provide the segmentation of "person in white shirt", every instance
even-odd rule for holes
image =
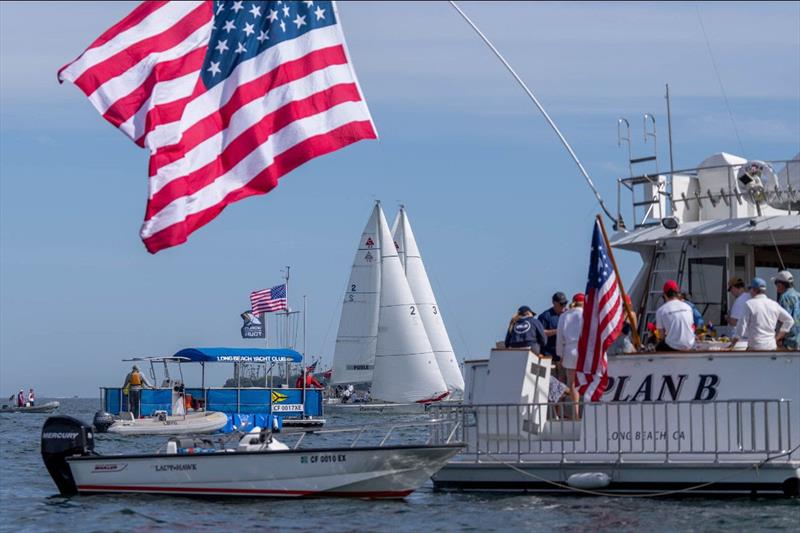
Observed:
[[[663,287],[664,294],[666,301],[656,312],[656,324],[661,340],[656,347],[656,351],[687,351],[693,348],[695,341],[693,312],[689,305],[680,300],[680,288],[674,280],[667,280]]]
[[[766,297],[766,281],[760,278],[754,278],[750,285],[751,299],[746,302],[744,314],[737,324],[736,335],[730,346],[731,350],[740,338],[747,337],[747,350],[776,350],[778,342],[784,337],[794,324],[794,318],[776,302]],[[776,330],[780,323],[780,329],[776,335]]]
[[[734,296],[735,300],[731,308],[727,318],[727,321],[730,326],[736,326],[739,320],[741,320],[745,310],[745,304],[751,297],[750,292],[746,289],[744,281],[740,278],[730,278],[728,285],[728,291]]]
[[[586,296],[582,293],[573,295],[571,307],[559,316],[558,321],[556,339],[556,353],[561,359],[561,365],[566,370],[567,384],[567,391],[573,403],[573,420],[579,420],[578,404],[580,397],[575,384],[575,378],[578,359],[578,347],[583,325],[583,307]]]

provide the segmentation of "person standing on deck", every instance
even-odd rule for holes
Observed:
[[[727,318],[728,325],[735,327],[743,315],[746,302],[752,297],[745,286],[745,282],[740,278],[731,278],[728,283],[728,291],[733,295],[735,299]]]
[[[132,367],[132,371],[126,376],[123,390],[128,389],[128,397],[129,409],[135,418],[139,418],[140,415],[141,393],[142,388],[153,388],[147,381],[145,377],[140,371],[138,365],[134,364]]]
[[[586,296],[582,293],[578,293],[573,296],[570,308],[559,316],[557,331],[557,341],[556,350],[561,359],[562,366],[565,370],[567,381],[567,391],[573,403],[573,420],[577,420],[579,416],[578,407],[580,396],[575,385],[575,381],[578,356],[578,346],[583,325],[583,308]]]
[[[747,337],[747,350],[776,350],[779,343],[792,327],[795,321],[792,315],[777,303],[766,296],[766,282],[760,278],[754,278],[750,285],[751,299],[745,304],[745,311],[737,326],[736,334],[729,348],[732,349],[740,338]],[[780,329],[776,335],[776,330],[780,323]]]
[[[32,408],[35,404],[35,396],[34,389],[30,387],[28,395],[28,403]]]
[[[547,341],[542,324],[534,317],[536,316],[528,306],[521,306],[511,320],[508,327],[504,343],[505,348],[528,348],[536,354],[541,354]]]
[[[781,271],[772,279],[775,284],[778,297],[778,302],[794,319],[794,323],[790,330],[783,339],[783,343],[784,347],[790,350],[796,350],[800,349],[800,294],[793,286],[794,279],[792,273],[788,271]]]
[[[693,348],[695,341],[695,337],[693,329],[694,319],[691,307],[680,299],[680,291],[677,283],[673,280],[667,280],[663,287],[664,294],[666,301],[656,312],[656,324],[661,340],[656,347],[656,351],[687,351]]]
[[[24,389],[20,389],[20,390],[17,396],[17,407],[24,407],[25,405],[25,400]]]
[[[555,367],[555,373],[559,380],[566,383],[566,374],[561,364],[561,359],[556,352],[558,322],[560,315],[564,313],[568,307],[568,300],[565,294],[559,291],[552,295],[552,307],[542,313],[537,317],[543,327],[547,340],[546,344],[542,346],[542,354],[552,357]]]

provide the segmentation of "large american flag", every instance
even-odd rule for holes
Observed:
[[[583,316],[583,326],[578,347],[578,358],[576,372],[578,391],[585,400],[599,401],[606,389],[608,383],[606,351],[620,333],[624,322],[624,309],[621,291],[600,226],[600,222],[596,220],[594,228]]]
[[[252,292],[250,296],[252,313],[256,314],[285,310],[288,308],[286,292],[286,285],[282,284],[271,288]]]
[[[83,91],[100,114],[139,145],[150,150],[149,197],[141,237],[150,253],[185,242],[190,234],[216,217],[228,205],[245,197],[269,192],[282,176],[307,161],[362,139],[377,138],[374,126],[352,68],[333,1],[284,2],[280,1],[150,1],[141,3],[130,14],[95,40],[85,52],[58,72],[59,81],[71,81]]]

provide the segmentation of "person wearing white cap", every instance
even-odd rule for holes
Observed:
[[[794,280],[791,272],[784,270],[779,272],[772,280],[775,284],[778,297],[778,302],[794,319],[794,324],[790,330],[783,339],[784,347],[791,350],[796,350],[800,349],[800,293],[794,289],[793,284]]]
[[[740,338],[747,337],[747,350],[776,350],[778,345],[794,323],[793,317],[776,302],[766,297],[766,282],[761,278],[756,277],[751,281],[750,286],[751,299],[746,302],[744,314],[737,324],[735,337],[731,341],[730,349],[733,349]],[[780,329],[776,335],[775,330],[780,323]]]

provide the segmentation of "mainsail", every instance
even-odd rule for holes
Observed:
[[[332,384],[368,382],[372,380],[378,330],[379,309],[381,244],[379,233],[379,225],[383,215],[379,204],[376,204],[359,242],[345,293],[334,354],[332,380]]]
[[[405,208],[401,207],[393,226],[394,244],[405,270],[406,277],[442,376],[449,390],[463,392],[464,388],[464,380],[438,306],[417,245]]]
[[[408,284],[396,249],[392,244],[392,237],[382,210],[378,207],[379,216],[379,235],[381,243],[381,267],[379,324],[372,387],[372,394],[374,398],[390,402],[403,403],[438,399],[447,394],[447,387],[440,372],[417,305]]]

